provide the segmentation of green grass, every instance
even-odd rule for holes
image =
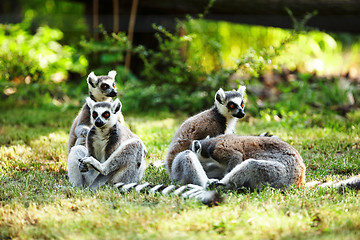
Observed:
[[[358,192],[349,190],[340,193],[332,189],[320,189],[292,188],[280,191],[268,188],[261,192],[241,193],[230,191],[222,193],[225,201],[222,205],[210,208],[192,200],[186,200],[178,197],[130,193],[120,194],[117,189],[106,186],[92,192],[71,187],[66,177],[67,147],[68,132],[72,121],[78,110],[58,107],[33,109],[26,107],[0,111],[0,239],[16,238],[21,239],[360,239],[360,200]],[[360,173],[360,110],[349,114],[345,118],[334,115],[320,116],[305,116],[296,122],[290,122],[250,118],[238,122],[237,129],[238,134],[252,135],[267,131],[277,135],[297,148],[303,157],[307,168],[307,181],[316,180],[342,179]],[[149,151],[146,161],[150,163],[164,159],[168,144],[177,128],[186,117],[162,113],[156,116],[125,115],[126,122],[133,131],[142,138]],[[165,170],[149,167],[143,180],[155,183],[170,183]]]

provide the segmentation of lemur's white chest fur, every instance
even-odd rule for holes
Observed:
[[[235,117],[228,119],[227,118],[226,125],[226,129],[224,133],[225,134],[231,134],[235,133],[235,126],[237,122],[237,118],[233,118]]]
[[[109,134],[106,133],[98,129],[96,129],[96,133],[94,136],[93,140],[93,144],[95,156],[96,159],[102,163],[106,160],[105,157],[105,150],[109,140]]]

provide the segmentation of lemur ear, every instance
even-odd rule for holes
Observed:
[[[205,138],[205,140],[210,139],[210,135],[206,135],[208,136]]]
[[[202,152],[201,151],[201,144],[199,140],[194,140],[191,144],[191,151],[192,151],[196,153]]]
[[[246,88],[245,86],[239,86],[238,90],[237,91],[242,95],[240,96],[244,96]]]
[[[223,89],[221,87],[216,93],[215,97],[215,101],[217,101],[221,104],[223,104],[225,100],[225,93]]]
[[[119,99],[117,98],[112,104],[111,109],[113,113],[114,114],[115,114],[121,110],[122,106],[122,105]]]
[[[113,70],[109,72],[108,75],[110,77],[114,79],[115,79],[115,77],[117,73],[115,70]]]
[[[93,107],[95,103],[95,101],[94,101],[89,97],[86,98],[86,104],[90,107],[88,108],[93,109]]]
[[[94,89],[98,81],[96,75],[95,76],[94,72],[92,72],[88,75],[87,79],[87,83],[91,85]]]

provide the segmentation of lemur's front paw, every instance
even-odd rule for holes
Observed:
[[[88,126],[80,125],[81,126],[77,126],[75,129],[75,134],[77,138],[83,137],[87,138],[86,137],[90,129]]]
[[[95,159],[92,157],[85,157],[81,160],[83,164],[87,165],[87,166],[89,169],[93,169],[101,173],[102,173],[100,169],[101,169],[100,163]]]
[[[217,188],[218,187],[222,187],[226,186],[224,184],[219,181],[221,180],[215,179],[209,179],[207,183],[206,188],[213,189]]]
[[[80,172],[87,172],[89,169],[87,165],[88,164],[85,164],[79,160],[79,168]]]
[[[79,135],[82,137],[86,137],[89,131],[89,128],[85,127],[81,130],[81,131]]]

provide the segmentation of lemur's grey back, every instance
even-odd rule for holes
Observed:
[[[297,150],[287,143],[275,137],[245,136],[239,136],[234,134],[232,135],[220,135],[216,137],[208,139],[200,140],[201,148],[201,156],[208,158],[210,157],[221,164],[226,165],[230,164],[234,159],[235,157],[242,162],[236,162],[239,164],[249,159],[264,160],[271,162],[279,162],[285,167],[289,180],[289,182],[294,183],[298,186],[305,183],[305,174],[306,168],[302,158]]]
[[[201,155],[205,157],[209,157],[210,156],[221,163],[222,161],[226,161],[227,158],[231,157],[233,152],[236,151],[241,153],[244,160],[251,158],[256,159],[274,159],[274,161],[282,161],[282,157],[291,156],[298,157],[301,161],[301,155],[297,156],[298,153],[297,150],[287,143],[275,137],[246,136],[230,135],[219,135],[219,136],[212,138],[200,140],[201,146]]]

